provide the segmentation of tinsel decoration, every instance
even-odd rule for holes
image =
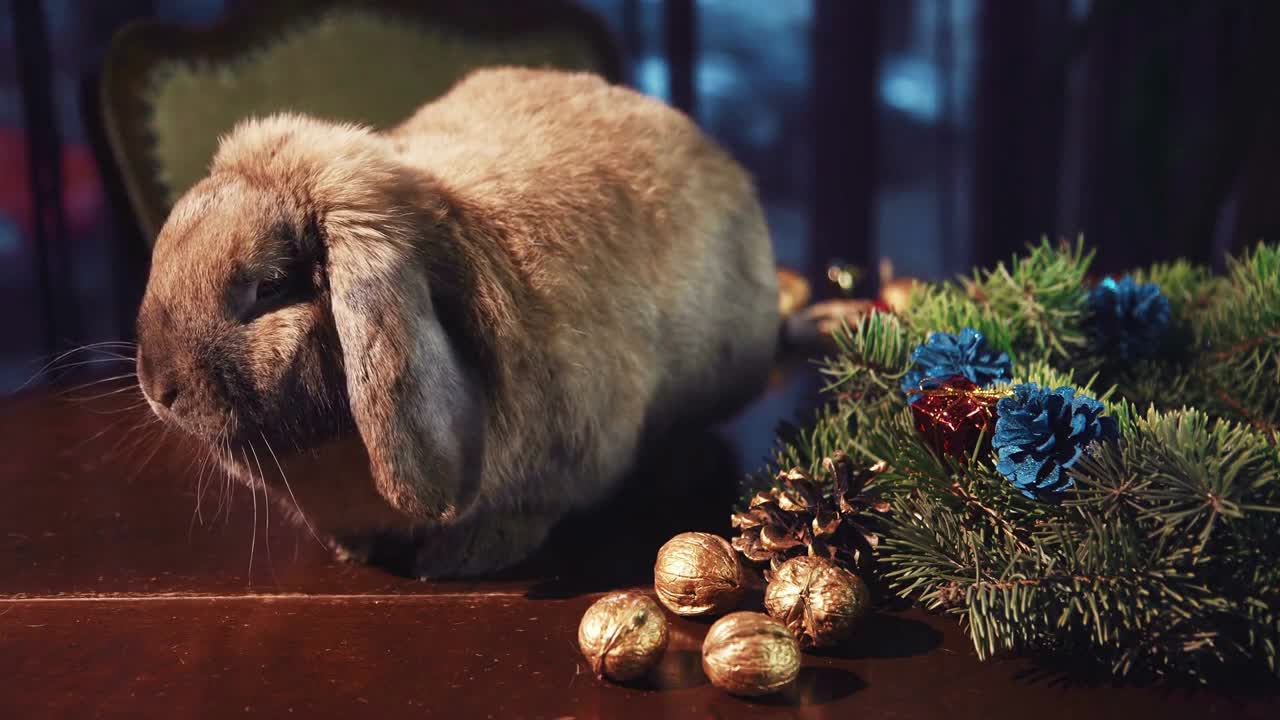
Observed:
[[[1103,414],[1105,408],[1102,403],[1090,397],[1076,394],[1075,388],[1064,386],[1051,391],[1032,383],[1014,385],[1011,395],[997,402],[997,421],[992,444],[998,455],[997,470],[1027,497],[1035,499],[1049,498],[1073,486],[1075,482],[1067,472],[1095,441],[1112,440],[1118,438],[1118,426],[1114,419]]]
[[[1098,350],[1119,360],[1126,361],[1149,355],[1158,349],[1169,327],[1171,314],[1170,301],[1155,283],[1138,283],[1128,275],[1117,281],[1111,277],[1106,278],[1090,291],[1088,298],[1089,317],[1088,328]]]
[[[883,462],[855,472],[853,460],[844,451],[837,451],[823,461],[824,478],[816,480],[798,468],[777,473],[773,489],[756,493],[750,500],[748,510],[731,515],[731,524],[739,533],[732,541],[732,546],[749,561],[757,565],[768,564],[772,571],[789,558],[804,555],[827,558],[850,570],[865,569],[872,560],[872,552],[880,540],[874,526],[876,513],[888,512],[888,505],[874,496],[867,487],[870,480],[888,468]]]
[[[916,427],[929,446],[938,454],[963,462],[975,454],[989,451],[995,422],[994,406],[1003,393],[982,390],[962,375],[944,379],[923,381],[921,388],[913,393],[910,405]]]
[[[978,387],[986,387],[995,383],[1012,379],[1012,365],[1008,354],[992,348],[981,333],[971,328],[964,328],[958,335],[942,332],[933,332],[924,344],[917,346],[911,354],[911,366],[901,379],[901,390],[909,395],[920,388],[922,381],[933,379],[945,379],[960,375]]]

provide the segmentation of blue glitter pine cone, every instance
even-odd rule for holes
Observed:
[[[1012,395],[1001,399],[997,405],[997,420],[992,445],[998,456],[997,470],[1026,496],[1035,499],[1050,497],[1073,486],[1074,481],[1067,472],[1094,441],[1113,440],[1118,437],[1118,427],[1114,418],[1103,415],[1104,406],[1094,398],[1076,395],[1074,388],[1064,386],[1052,391],[1032,383],[1014,385]]]
[[[1150,354],[1158,348],[1170,325],[1171,311],[1169,300],[1155,283],[1136,283],[1132,277],[1126,276],[1119,280],[1107,277],[1090,292],[1088,299],[1090,315],[1088,323],[1090,332],[1096,345],[1104,352],[1120,360],[1129,360]]]
[[[958,335],[941,332],[932,332],[926,342],[916,347],[911,356],[912,365],[901,381],[901,390],[909,395],[920,387],[922,381],[928,379],[938,380],[961,376],[981,388],[1000,381],[1009,381],[1012,377],[1012,368],[1009,356],[992,348],[981,333],[971,328],[964,328]]]

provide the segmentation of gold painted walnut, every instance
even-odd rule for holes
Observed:
[[[785,624],[797,638],[803,648],[831,647],[846,639],[870,606],[870,594],[862,580],[847,570],[824,558],[800,555],[787,561],[774,573],[765,593],[765,606],[768,613]]]
[[[686,532],[673,537],[659,551],[654,569],[655,591],[659,600],[674,613],[684,616],[702,616],[726,613],[736,607],[745,589],[746,581],[743,569],[734,550],[726,540],[713,534],[697,532]]]
[[[763,613],[742,611],[729,614],[715,622],[709,630],[703,644],[703,669],[713,685],[736,695],[758,696],[780,691],[795,680],[800,669],[801,653],[797,640],[783,624]]]
[[[637,679],[658,664],[669,642],[669,629],[667,621],[658,605],[646,595],[630,592],[621,592],[605,596],[592,605],[584,615],[579,627],[578,638],[580,648],[597,676],[621,682]]]

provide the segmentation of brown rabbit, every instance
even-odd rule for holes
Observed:
[[[155,413],[208,445],[231,475],[284,501],[343,555],[365,558],[370,537],[391,533],[416,542],[415,571],[426,578],[481,573],[511,565],[537,547],[552,524],[570,510],[596,502],[614,488],[642,446],[678,425],[722,419],[761,389],[774,356],[780,326],[775,266],[761,209],[748,175],[682,114],[648,97],[588,75],[498,67],[474,72],[399,126],[382,133],[288,113],[244,122],[223,139],[207,176],[177,202],[157,239],[149,281],[138,319],[140,383]],[[367,459],[368,475],[335,478],[289,468],[324,462],[336,452]]]

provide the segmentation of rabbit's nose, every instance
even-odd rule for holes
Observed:
[[[179,389],[176,384],[171,381],[166,380],[155,384],[151,393],[158,403],[167,408],[171,408],[179,394]]]
[[[138,364],[139,383],[148,399],[168,409],[172,407],[180,393],[180,389],[172,372],[155,368],[148,355],[140,352]]]

